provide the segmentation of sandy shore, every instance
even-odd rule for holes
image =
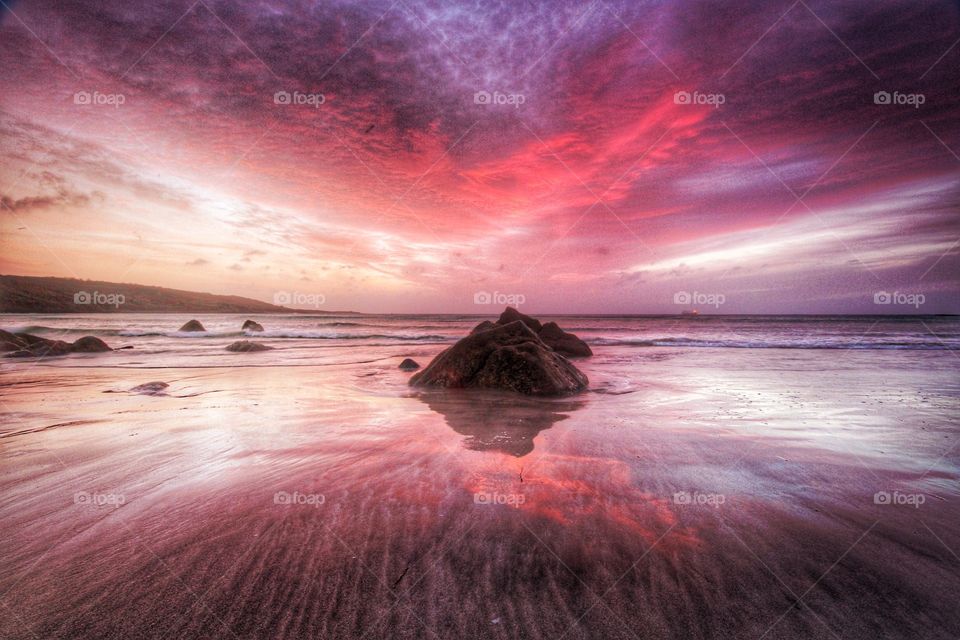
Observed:
[[[593,390],[575,399],[534,401],[456,393],[414,394],[392,360],[378,362],[365,351],[331,366],[165,369],[13,365],[0,374],[5,427],[0,438],[0,602],[0,638],[871,638],[955,638],[960,632],[958,534],[958,364],[954,353],[701,350],[622,351],[602,347],[584,367]],[[154,380],[167,381],[166,395],[130,394],[123,390]],[[422,361],[440,349],[430,344],[413,352]]]

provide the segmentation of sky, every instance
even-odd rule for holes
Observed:
[[[0,21],[0,273],[86,278],[240,295],[325,311],[492,313],[509,301],[532,313],[672,313],[691,308],[714,313],[960,313],[960,3],[916,1],[579,1],[575,2],[394,0],[362,2],[192,0],[165,2],[3,1]]]

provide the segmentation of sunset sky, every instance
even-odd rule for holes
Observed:
[[[325,308],[378,312],[488,312],[473,302],[476,291],[522,294],[528,312],[675,313],[677,291],[723,294],[722,313],[913,312],[874,304],[877,291],[924,293],[923,313],[960,312],[960,7],[957,2],[735,1],[613,2],[441,1],[301,2],[210,0],[159,2],[5,1],[0,16],[0,199],[0,273],[92,278],[242,295],[270,301],[277,290],[323,295]],[[876,92],[890,93],[890,104],[877,104]]]

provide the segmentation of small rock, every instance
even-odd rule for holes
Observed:
[[[202,332],[206,331],[203,325],[197,320],[193,319],[183,325],[178,331],[185,332]]]
[[[264,344],[250,341],[237,341],[225,347],[227,351],[236,352],[255,352],[259,351],[272,350],[273,347],[265,345]]]
[[[85,336],[73,342],[71,349],[73,352],[90,353],[104,352],[113,350],[102,340],[93,336]]]
[[[256,322],[252,320],[248,319],[243,323],[241,331],[251,331],[260,332],[264,331],[263,326]]]
[[[420,368],[420,365],[415,361],[409,358],[406,358],[400,363],[399,368],[403,370],[415,370]]]
[[[169,387],[168,383],[161,381],[155,381],[142,384],[134,387],[129,390],[131,393],[135,393],[147,395],[165,395],[164,391]]]

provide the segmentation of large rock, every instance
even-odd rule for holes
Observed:
[[[185,332],[204,332],[205,328],[198,320],[192,319],[183,325],[178,331]]]
[[[509,324],[510,322],[521,321],[539,336],[542,341],[559,353],[573,357],[581,357],[593,355],[589,346],[577,336],[563,330],[553,321],[542,325],[539,320],[526,315],[511,307],[507,307],[496,322],[485,321],[475,327],[471,333],[475,333],[487,330],[493,326]]]
[[[6,357],[39,357],[60,356],[72,353],[90,353],[112,351],[110,347],[100,339],[93,336],[85,336],[72,343],[45,338],[26,333],[19,333],[15,334],[0,330],[0,351],[10,352]]]
[[[248,331],[263,332],[264,330],[263,326],[256,322],[252,320],[248,319],[243,324],[241,330],[244,331]]]
[[[237,341],[232,343],[226,347],[226,351],[237,352],[254,352],[272,350],[273,347],[259,343],[245,340],[243,341]]]
[[[575,356],[580,357],[593,355],[589,346],[582,340],[572,333],[567,332],[562,329],[554,322],[545,323],[538,334],[542,341],[559,353],[569,356]]]
[[[508,390],[528,395],[549,396],[571,394],[584,389],[588,383],[587,377],[565,358],[546,345],[525,322],[518,320],[469,335],[442,352],[424,369],[410,378],[410,385],[450,388],[482,388]]]
[[[484,331],[495,328],[499,325],[495,323],[487,320],[482,322],[475,327],[471,330],[471,334],[475,334]]]
[[[501,325],[505,325],[519,320],[536,333],[540,332],[542,328],[541,323],[536,319],[521,313],[517,309],[508,306],[498,319],[497,324]]]

